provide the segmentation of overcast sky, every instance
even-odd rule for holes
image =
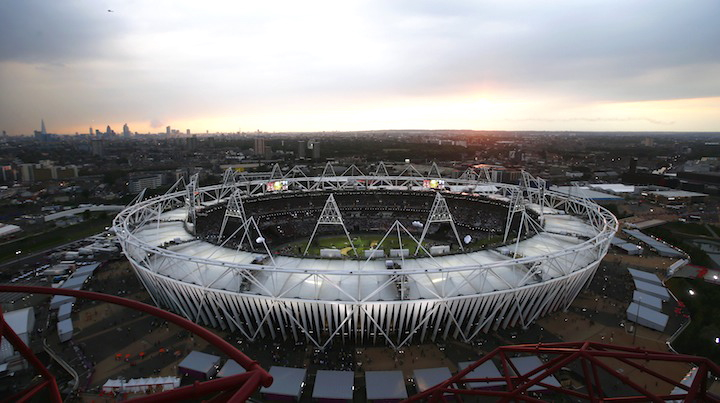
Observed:
[[[12,134],[31,133],[44,118],[49,132],[72,133],[111,125],[117,132],[126,121],[134,132],[163,131],[166,125],[185,131],[287,131],[389,129],[720,131],[720,2],[716,0],[682,1],[651,0],[545,1],[416,0],[232,1],[0,0],[0,129]]]

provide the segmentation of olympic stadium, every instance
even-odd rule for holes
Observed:
[[[277,165],[268,173],[225,172],[222,183],[200,187],[197,174],[188,181],[180,180],[163,195],[144,200],[143,193],[114,219],[114,228],[124,252],[156,304],[202,324],[232,331],[252,340],[263,337],[305,340],[321,348],[336,340],[387,344],[395,349],[409,344],[452,337],[468,342],[481,333],[513,326],[526,326],[545,314],[568,307],[583,287],[590,282],[618,227],[617,219],[605,209],[582,197],[548,191],[543,180],[524,172],[518,185],[496,182],[494,171],[469,169],[457,178],[443,177],[436,165],[425,175],[409,164],[398,174],[390,175],[382,162],[367,174],[354,165],[340,174],[328,163],[321,174],[313,176],[297,166],[283,173]]]

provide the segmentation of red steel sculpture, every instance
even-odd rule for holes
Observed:
[[[667,401],[702,402],[719,402],[719,398],[708,393],[708,375],[720,376],[720,367],[707,358],[664,352],[649,351],[638,348],[626,347],[590,342],[567,342],[563,343],[531,344],[499,347],[452,377],[425,391],[411,397],[407,401],[426,401],[430,402],[463,401],[463,397],[475,399],[479,396],[493,397],[500,402],[545,402],[528,392],[532,386],[544,388],[550,393],[572,397],[591,402],[663,402]],[[672,379],[653,369],[648,364],[653,363],[655,368],[661,362],[681,362],[692,363],[698,369],[690,385],[683,384],[680,380]],[[663,394],[654,393],[617,369],[616,363],[622,363],[652,377],[653,381],[664,382],[664,386],[682,391]],[[569,365],[581,369],[585,387],[578,389],[563,388],[547,382],[548,378]],[[548,361],[527,373],[521,374],[509,358],[519,354],[544,355],[550,357]],[[502,377],[473,378],[468,375],[480,365],[492,359],[501,364]],[[629,395],[617,396],[623,393],[616,390],[606,393],[610,387],[607,381],[603,384],[601,377],[607,378],[609,374],[611,381],[617,380],[633,390]],[[496,390],[480,389],[464,389],[459,386],[475,382],[499,382],[504,382],[503,386]]]
[[[133,402],[149,403],[153,402],[174,402],[179,400],[205,397],[211,394],[217,394],[211,402],[243,402],[262,386],[270,386],[273,381],[271,375],[256,362],[217,335],[198,325],[182,317],[153,306],[140,302],[119,297],[95,292],[44,287],[0,285],[0,292],[9,292],[58,295],[65,295],[78,298],[103,301],[123,306],[155,316],[173,323],[204,339],[241,365],[247,372],[240,374],[203,382],[197,382],[191,385],[134,399]],[[55,402],[63,402],[55,378],[6,323],[0,312],[0,336],[4,336],[37,370],[43,381],[33,385],[13,396],[4,398],[0,401],[17,402],[27,401],[44,389],[48,388],[50,398]]]

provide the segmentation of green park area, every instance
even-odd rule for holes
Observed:
[[[707,357],[720,365],[720,324],[718,320],[720,316],[720,286],[697,279],[677,278],[671,278],[665,283],[675,296],[683,302],[691,318],[691,323],[677,338],[671,345],[680,353]]]
[[[56,227],[40,233],[31,235],[8,242],[0,244],[0,263],[12,260],[13,259],[49,249],[68,243],[102,232],[107,227],[112,226],[112,217],[100,217],[87,220],[78,224],[66,227]]]

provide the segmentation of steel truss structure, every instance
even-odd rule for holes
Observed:
[[[216,402],[244,402],[262,386],[271,386],[273,377],[257,363],[222,338],[202,327],[184,318],[156,307],[132,300],[95,292],[46,287],[0,285],[0,292],[63,295],[84,299],[103,301],[146,313],[173,323],[204,339],[234,360],[245,369],[245,373],[195,384],[134,399],[132,401],[141,403],[170,402],[207,397],[212,394],[217,394],[209,401]],[[6,323],[0,310],[0,336],[4,336],[36,370],[41,377],[41,381],[12,396],[7,396],[0,401],[5,402],[21,402],[30,400],[46,388],[50,401],[62,402],[56,379]]]
[[[720,368],[708,358],[647,350],[590,342],[556,343],[506,346],[499,347],[445,381],[421,393],[411,397],[406,401],[451,402],[463,402],[463,397],[473,401],[479,396],[491,397],[500,402],[543,402],[547,401],[534,396],[530,391],[540,389],[552,394],[565,396],[590,402],[664,402],[668,401],[699,402],[719,402],[719,397],[708,393],[708,376],[720,377]],[[685,384],[681,380],[671,379],[658,370],[662,363],[681,362],[691,364],[696,367],[694,378]],[[573,368],[582,374],[584,388],[564,388],[549,379],[560,372],[564,368]],[[548,361],[524,374],[516,368],[511,358],[523,355],[546,356]],[[487,361],[495,362],[501,372],[501,377],[471,377],[470,373]],[[624,374],[618,367],[628,366],[649,377],[644,378],[645,385],[641,385],[634,379]],[[471,385],[477,382],[499,382],[501,386],[485,389],[471,389]],[[673,391],[663,394],[653,392],[646,387],[653,382]],[[613,385],[618,382],[626,386],[632,391],[624,393]]]
[[[297,166],[283,175],[278,166],[270,173],[227,172],[221,185],[199,186],[195,177],[185,190],[175,189],[167,194],[132,204],[114,218],[114,228],[125,254],[156,303],[203,324],[237,332],[251,340],[261,337],[304,339],[322,349],[334,340],[354,339],[360,342],[381,342],[395,348],[419,341],[451,337],[469,342],[480,333],[517,325],[526,326],[549,312],[567,308],[585,284],[589,283],[606,252],[619,223],[611,213],[588,200],[543,189],[544,182],[528,179],[519,186],[488,181],[491,173],[468,170],[459,178],[442,178],[445,188],[436,190],[423,188],[423,181],[429,179],[409,164],[399,175],[389,175],[383,163],[372,174],[366,174],[354,165],[338,175],[328,166],[321,176],[307,176]],[[285,196],[342,191],[428,191],[469,195],[498,204],[519,206],[529,231],[499,248],[444,256],[420,256],[403,259],[390,269],[383,259],[318,259],[267,255],[225,248],[195,238],[193,223],[201,209],[227,202],[233,194],[247,199],[271,193],[270,181],[287,181]]]

